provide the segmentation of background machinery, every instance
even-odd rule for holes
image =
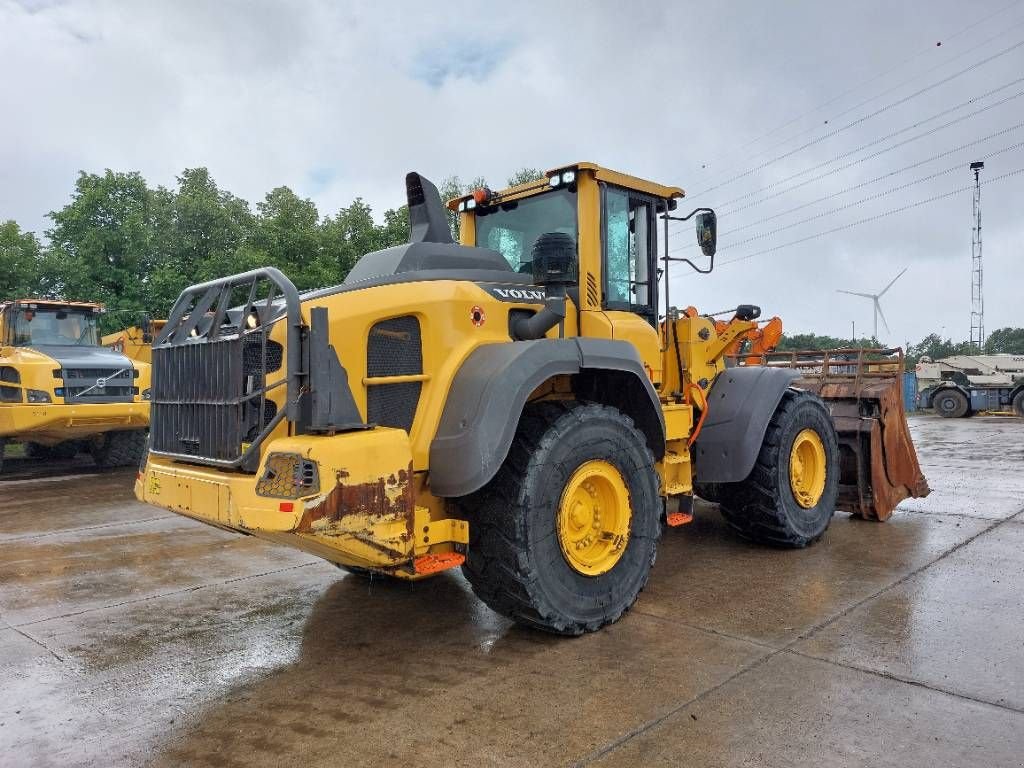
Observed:
[[[152,361],[151,346],[155,335],[159,333],[166,321],[151,319],[145,316],[138,326],[133,326],[102,336],[102,345],[122,354],[134,361],[144,362],[148,364]]]
[[[1019,416],[1024,416],[1024,356],[1008,354],[977,355],[956,355],[933,361],[926,357],[915,366],[919,388],[919,407],[932,408],[937,414],[949,418],[970,416],[979,411],[1011,411]]]
[[[364,255],[341,285],[301,294],[279,270],[265,268],[192,286],[179,297],[153,347],[154,381],[150,454],[135,486],[138,498],[206,522],[300,547],[356,573],[418,579],[460,565],[477,595],[493,608],[527,625],[567,635],[591,631],[617,619],[633,604],[648,578],[662,530],[692,521],[695,478],[716,488],[724,518],[751,541],[800,548],[821,537],[837,508],[884,520],[901,498],[927,493],[901,409],[881,410],[877,396],[846,387],[835,400],[831,381],[809,382],[807,371],[772,365],[725,364],[738,339],[759,334],[759,308],[744,304],[724,323],[674,308],[661,271],[682,260],[668,255],[668,220],[695,220],[699,245],[713,265],[717,220],[708,208],[673,217],[683,191],[582,162],[499,193],[484,188],[448,204],[460,217],[460,244],[454,244],[436,187],[415,172],[406,176],[411,242]],[[872,437],[896,443],[910,464],[886,468],[884,494],[873,488],[874,464],[887,461]],[[849,401],[860,450],[850,451],[830,409]],[[859,488],[858,503],[844,502],[844,487]]]
[[[96,322],[103,309],[99,304],[39,299],[24,299],[0,303],[0,469],[6,443],[22,442],[29,457],[71,457],[84,449],[100,467],[130,466],[138,463],[144,453],[145,431],[149,422],[148,393],[151,367],[101,346]]]

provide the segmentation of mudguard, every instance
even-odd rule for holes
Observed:
[[[695,444],[696,456],[696,479],[701,483],[728,483],[743,481],[754,467],[769,422],[786,390],[800,375],[794,370],[757,366],[729,368],[716,378],[708,394],[708,415]]]
[[[431,444],[429,458],[431,491],[437,496],[450,498],[464,496],[478,490],[491,480],[506,458],[517,428],[520,415],[531,393],[553,376],[605,371],[626,374],[637,385],[630,390],[647,393],[646,402],[632,402],[631,407],[642,411],[645,418],[633,418],[645,433],[656,455],[664,452],[664,419],[657,395],[645,371],[634,346],[624,341],[584,338],[565,339],[545,339],[486,345],[475,350],[462,365],[451,386],[436,436]]]

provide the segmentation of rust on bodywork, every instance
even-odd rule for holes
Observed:
[[[351,536],[379,549],[390,557],[401,557],[403,553],[379,540],[376,531],[382,525],[401,523],[404,530],[403,541],[412,541],[415,500],[411,463],[408,468],[367,482],[350,482],[350,473],[343,470],[336,471],[336,482],[333,488],[306,503],[303,514],[294,530],[298,533],[315,534],[321,536]]]

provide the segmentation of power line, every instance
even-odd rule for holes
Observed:
[[[721,250],[738,246],[774,235],[797,226],[844,211],[849,209],[881,198],[948,174],[963,170],[963,164],[961,163],[937,172],[888,189],[815,215],[772,230],[754,235],[741,241],[725,245]],[[1023,142],[992,153],[999,154],[1024,146]]]
[[[738,227],[729,227],[729,234],[733,234],[765,223],[839,196],[871,185],[934,161],[953,154],[1007,132],[1024,128],[1024,123],[1020,123],[1008,129],[960,146],[868,180],[775,214]],[[1020,142],[1011,146],[985,154],[980,159],[984,160],[1011,150],[1024,147],[1024,142]],[[961,169],[963,164],[958,164],[952,169]],[[951,172],[951,168],[939,173]]]
[[[741,151],[814,113],[819,111],[870,84],[903,67],[918,58],[935,50],[935,45],[930,45],[904,61],[856,85],[818,105],[748,141],[738,149]],[[956,38],[981,25],[1019,4],[1021,0],[1015,0],[968,26],[943,37],[946,42]],[[949,64],[958,59],[989,43],[1020,25],[1021,22],[1003,30],[999,34],[958,54],[952,58],[916,75],[915,79]],[[803,134],[796,134],[771,147],[766,148],[748,156],[746,162]],[[703,165],[713,162],[722,157],[733,154],[735,150],[717,155]],[[872,98],[879,98],[892,90],[890,89]],[[904,82],[898,88],[908,83]],[[814,127],[804,132],[810,132]]]
[[[956,78],[1019,48],[1024,45],[1024,39],[992,55],[970,65],[909,95],[888,104],[840,128],[835,129],[794,149],[775,157],[693,195],[693,197],[699,197],[748,176],[777,162],[815,145],[917,97],[951,81]]]
[[[973,185],[967,185],[942,194],[938,195],[852,222],[786,243],[749,254],[740,257],[719,262],[716,266],[722,266],[747,260],[825,236],[906,211],[973,189]],[[992,178],[985,184],[989,184],[1024,173],[1024,167]]]
[[[1006,88],[1024,81],[1024,77],[976,97],[858,147],[753,191],[719,204],[718,208],[724,208],[730,205],[774,188],[819,169],[823,168],[904,133]],[[928,130],[881,149],[864,157],[846,164],[827,173],[811,178],[752,203],[733,209],[732,213],[746,209],[815,181],[876,158],[893,150],[946,129],[968,119],[1005,104],[1024,95],[1023,90],[1001,100],[985,106]]]

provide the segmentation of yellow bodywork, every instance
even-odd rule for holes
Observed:
[[[455,375],[472,352],[483,345],[510,343],[510,312],[538,309],[537,300],[499,301],[474,281],[443,279],[382,285],[302,300],[302,321],[308,325],[313,308],[329,308],[330,342],[345,367],[357,409],[366,419],[368,391],[374,386],[415,381],[423,385],[411,429],[374,428],[329,435],[291,436],[288,420],[283,420],[263,445],[256,475],[181,463],[151,455],[135,487],[139,499],[224,527],[288,543],[340,564],[386,571],[403,578],[418,578],[417,558],[460,551],[468,540],[468,522],[457,518],[448,502],[431,494],[428,457]],[[633,345],[661,402],[666,429],[665,456],[657,465],[664,497],[688,496],[693,489],[690,446],[695,435],[694,406],[706,405],[706,393],[723,366],[726,347],[757,324],[735,320],[722,335],[712,321],[704,317],[672,316],[657,327],[632,312],[602,309],[601,183],[624,186],[668,201],[683,196],[682,189],[655,184],[589,164],[576,164],[580,306],[568,298],[564,323],[548,331],[548,338],[580,336],[624,340]],[[564,502],[563,547],[573,547],[580,571],[599,573],[613,567],[621,547],[587,542],[581,525],[599,507],[622,503],[620,483],[597,467]],[[381,378],[367,375],[367,339],[372,327],[382,320],[409,315],[418,318],[422,341],[422,375]],[[259,496],[257,486],[281,453],[315,460],[320,478],[318,491],[294,500]],[[573,397],[567,376],[538,387],[532,400]],[[501,192],[501,200],[515,200],[546,192],[547,184],[534,182]],[[461,244],[475,246],[475,215],[461,212]],[[269,334],[270,340],[285,343],[284,322],[276,322]],[[285,407],[283,386],[267,394],[279,409]]]
[[[0,439],[30,442],[51,446],[70,440],[79,440],[106,432],[146,428],[149,423],[149,404],[141,396],[150,386],[150,365],[143,363],[135,363],[137,375],[132,382],[137,391],[130,402],[67,404],[59,393],[63,381],[57,377],[61,364],[37,348],[29,347],[0,346],[0,368],[17,371],[18,383],[14,384],[0,380],[0,386],[6,390],[5,397],[0,397]],[[29,402],[25,393],[30,390],[45,393],[51,402]],[[81,302],[60,302],[65,305],[76,308],[93,308],[99,305]],[[0,339],[5,338],[6,329],[0,316]],[[47,301],[47,306],[56,306],[57,302]]]
[[[102,345],[125,355],[133,360],[150,364],[152,360],[152,341],[165,324],[166,320],[153,320],[150,325],[148,337],[142,327],[134,326],[102,336]]]

